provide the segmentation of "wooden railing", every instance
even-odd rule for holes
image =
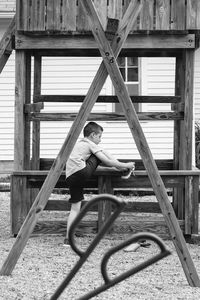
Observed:
[[[90,26],[80,3],[82,0],[29,0],[17,0],[17,30],[22,31],[27,31],[32,32],[37,31],[50,33],[61,32],[75,32],[84,33],[90,31]],[[143,8],[141,12],[136,25],[134,26],[133,31],[146,30],[196,30],[200,29],[200,0],[140,0],[143,4]],[[107,17],[121,19],[131,0],[93,0],[104,27],[106,26]]]

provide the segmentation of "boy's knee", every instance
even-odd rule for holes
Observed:
[[[76,211],[80,211],[81,205],[81,201],[74,203],[71,204],[71,210]]]

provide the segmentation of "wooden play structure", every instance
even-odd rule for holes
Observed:
[[[65,1],[41,0],[37,1],[17,0],[16,20],[7,32],[7,38],[15,34],[16,66],[15,114],[15,139],[14,170],[11,183],[12,234],[17,236],[14,244],[0,272],[3,275],[10,275],[30,236],[37,224],[38,217],[44,209],[66,210],[67,203],[47,202],[55,186],[65,187],[63,171],[67,160],[87,120],[127,120],[132,134],[141,157],[141,161],[136,161],[135,175],[126,180],[121,179],[121,173],[113,170],[99,169],[89,183],[87,187],[98,188],[100,193],[113,193],[115,188],[133,187],[135,188],[152,187],[158,201],[158,205],[135,204],[135,211],[143,209],[149,212],[161,211],[190,286],[200,286],[200,282],[186,245],[184,235],[198,234],[198,196],[200,171],[192,169],[193,94],[194,54],[199,44],[200,14],[200,4],[198,0],[108,0],[81,0]],[[117,55],[138,57],[151,56],[176,57],[175,96],[129,96],[116,62]],[[101,56],[103,60],[86,95],[80,96],[41,95],[41,73],[42,57],[47,56]],[[174,120],[174,159],[169,161],[154,161],[138,119],[153,119]],[[64,121],[74,121],[58,156],[53,162],[40,158],[40,122],[49,120]],[[41,112],[44,103],[49,101],[66,102],[83,102],[78,114],[60,113],[45,114]],[[171,103],[172,110],[168,112],[148,114],[142,113],[137,115],[133,106],[133,102],[144,103]],[[120,102],[123,108],[124,114],[90,114],[96,101],[101,102]],[[116,96],[98,96],[108,75],[110,76],[116,92]],[[10,43],[4,36],[0,60],[2,68],[9,54]],[[99,227],[110,212],[111,208],[104,204],[99,210]],[[31,97],[31,58],[34,59],[33,97]],[[166,188],[173,188],[173,204],[169,201]],[[43,231],[41,223],[39,227]]]

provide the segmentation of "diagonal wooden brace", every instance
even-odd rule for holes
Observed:
[[[108,75],[107,70],[103,62],[102,62],[90,87],[84,101],[76,118],[61,149],[50,170],[47,177],[30,210],[8,255],[0,271],[0,275],[10,275],[16,264],[32,232],[37,222],[39,216],[46,205],[50,195],[58,180],[61,174],[65,164],[73,148],[90,113],[103,86]],[[112,43],[112,48],[115,55],[117,57],[133,25],[137,18],[142,6],[139,0],[132,0],[123,18],[120,22],[118,31]]]
[[[173,209],[170,203],[165,187],[161,178],[142,129],[133,105],[116,62],[116,57],[106,37],[93,4],[91,0],[83,0],[82,4],[91,24],[93,34],[98,44],[100,52],[115,89],[116,93],[121,104],[132,134],[140,154],[142,158],[150,180],[164,217],[169,229],[171,236],[184,271],[189,284],[192,286],[196,286],[200,287],[200,281],[186,244],[184,237]]]

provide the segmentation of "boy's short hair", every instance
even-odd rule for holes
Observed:
[[[92,132],[95,132],[97,135],[99,132],[103,132],[103,128],[98,124],[94,122],[90,122],[84,127],[83,132],[84,137],[88,137]]]

